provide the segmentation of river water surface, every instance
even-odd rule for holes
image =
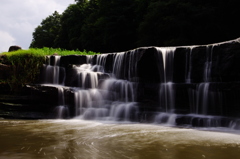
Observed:
[[[40,158],[53,159],[203,159],[207,158],[212,159],[236,159],[240,158],[240,135],[235,133],[214,132],[197,130],[182,128],[174,128],[154,125],[127,123],[122,124],[110,123],[103,123],[91,121],[75,120],[37,120],[33,121],[29,120],[0,120],[0,159],[36,159]]]

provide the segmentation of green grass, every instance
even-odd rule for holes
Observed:
[[[63,56],[68,55],[93,55],[98,54],[100,53],[91,52],[93,51],[88,51],[84,50],[84,51],[66,50],[62,49],[58,48],[58,49],[44,47],[44,48],[39,49],[37,48],[31,48],[27,50],[19,50],[11,52],[4,52],[1,54],[0,55],[5,55],[9,56],[16,55],[20,56],[18,55],[28,54],[32,54],[36,56],[44,56],[56,54]]]

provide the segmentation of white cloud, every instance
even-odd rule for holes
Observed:
[[[73,4],[75,0],[1,0],[0,11],[1,11],[0,18],[0,52],[7,51],[9,46],[14,45],[18,45],[25,49],[28,48],[32,40],[32,34],[35,28],[41,23],[43,19],[52,14],[55,10],[61,13],[67,8],[69,4]]]
[[[0,31],[0,52],[4,52],[8,51],[10,45],[14,45],[15,41],[15,39],[10,35],[6,32],[4,32]]]

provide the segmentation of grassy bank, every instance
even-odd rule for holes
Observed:
[[[0,69],[0,84],[8,84],[11,88],[13,91],[17,90],[26,84],[30,84],[38,82],[40,72],[41,68],[45,61],[45,56],[50,55],[57,54],[62,56],[67,55],[90,55],[99,54],[94,52],[88,51],[73,51],[58,49],[46,48],[38,49],[34,49],[32,48],[28,50],[21,50],[10,52],[5,52],[0,54],[0,64],[2,64],[2,66]]]
[[[69,50],[59,49],[61,48],[56,49],[52,48],[45,48],[47,47],[39,49],[37,48],[31,48],[27,50],[19,50],[11,52],[4,52],[1,54],[0,55],[6,55],[10,57],[11,56],[15,55],[19,56],[27,54],[31,54],[35,56],[44,56],[56,54],[63,56],[66,55],[75,55],[73,54],[80,55],[89,55],[100,54],[95,52],[89,51],[85,51],[87,50],[81,51]]]

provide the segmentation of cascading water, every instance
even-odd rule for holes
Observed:
[[[49,86],[57,87],[59,94],[59,106],[55,107],[57,111],[58,109],[57,118],[66,117],[62,114],[69,114],[63,111],[67,109],[66,108],[64,100],[64,88],[74,92],[74,103],[75,109],[74,118],[92,119],[99,120],[104,120],[125,121],[136,120],[138,109],[137,103],[135,101],[136,87],[136,83],[128,81],[128,77],[132,76],[129,71],[128,75],[127,79],[120,79],[123,70],[126,71],[129,69],[124,68],[124,64],[125,53],[121,53],[114,55],[113,71],[107,74],[104,68],[107,56],[108,55],[98,55],[96,59],[96,64],[92,64],[93,56],[88,56],[86,63],[79,65],[73,65],[71,70],[74,70],[77,79],[77,83],[75,87],[65,87],[63,82],[61,86],[58,82],[54,82],[59,80],[54,78],[59,78],[59,72],[54,74],[51,72],[56,70],[58,71],[62,69],[59,64],[60,58],[57,56],[53,56],[54,62],[53,66],[45,65],[46,79],[51,75],[54,75],[53,80],[45,81],[45,83],[52,84]],[[103,79],[102,76],[106,76]]]
[[[59,105],[55,108],[56,114],[56,118],[60,119],[64,118],[68,118],[69,116],[69,112],[68,108],[65,104],[64,90],[63,87],[58,86],[57,88],[58,90],[58,103]]]
[[[169,125],[175,125],[175,120],[176,114],[174,114],[175,104],[175,93],[173,79],[173,70],[174,64],[173,66],[174,54],[175,48],[157,48],[160,63],[164,64],[163,65],[163,71],[160,75],[164,77],[162,83],[160,84],[159,95],[160,103],[160,107],[164,107],[165,108],[165,112],[162,112],[158,114],[155,118],[155,122],[161,123],[165,123]]]
[[[219,82],[218,72],[212,70],[217,68],[216,63],[220,63],[220,57],[216,57],[216,51],[220,49],[218,45],[210,45],[204,47],[200,46],[182,47],[171,47],[161,48],[157,47],[141,48],[126,52],[91,55],[85,57],[85,60],[73,60],[76,62],[71,63],[70,57],[51,56],[50,59],[44,67],[45,74],[44,83],[57,88],[60,100],[56,109],[58,109],[57,118],[76,118],[96,120],[119,121],[135,121],[152,122],[174,126],[177,125],[211,127],[229,127],[235,129],[240,128],[238,119],[229,117],[228,112],[230,109],[226,108],[225,103],[227,92],[226,86]],[[75,55],[74,58],[79,58]]]
[[[212,60],[212,56],[214,45],[211,49],[208,45],[206,48],[206,61],[204,65],[203,74],[203,81],[205,82],[200,83],[197,87],[197,101],[196,106],[197,114],[202,114],[207,115],[208,113],[208,109],[207,111],[209,100],[210,99],[208,99],[210,95],[209,89],[211,80],[211,74]]]
[[[44,79],[43,81],[45,86],[53,86],[57,88],[58,92],[58,106],[56,106],[55,110],[56,118],[68,118],[69,115],[68,108],[65,104],[64,89],[62,86],[64,84],[65,76],[65,68],[61,67],[60,66],[60,60],[61,56],[48,56],[47,59],[47,63],[48,64],[44,65]],[[61,75],[63,77],[60,77],[60,73]]]
[[[62,67],[60,67],[60,60],[61,56],[52,56],[52,60],[51,62],[51,58],[49,55],[48,60],[46,65],[44,65],[45,74],[44,81],[45,84],[63,84],[65,80],[60,78],[60,73],[64,78],[65,76],[65,69]]]
[[[205,62],[203,66],[203,82],[200,83],[196,85],[196,90],[192,90],[192,89],[189,90],[189,94],[191,99],[192,106],[191,113],[193,113],[189,115],[190,119],[190,124],[194,126],[193,122],[197,123],[197,125],[202,125],[208,127],[220,127],[222,118],[218,116],[211,116],[213,115],[209,112],[209,108],[214,106],[214,105],[218,104],[218,109],[221,109],[221,93],[215,90],[211,92],[211,87],[213,86],[214,82],[212,82],[211,76],[213,57],[213,52],[215,45],[211,45],[213,46],[206,46],[206,58]]]
[[[203,70],[202,75],[202,82],[196,83],[192,80],[192,76],[194,64],[192,60],[192,53],[196,46],[189,47],[189,53],[186,53],[185,79],[183,84],[174,82],[173,76],[175,68],[173,60],[174,61],[175,48],[157,48],[160,61],[162,60],[163,66],[163,71],[160,75],[164,77],[163,81],[160,85],[159,97],[160,101],[160,107],[166,108],[160,110],[165,110],[158,113],[155,117],[155,123],[158,123],[170,125],[175,125],[182,124],[191,126],[212,127],[223,127],[237,128],[239,124],[238,120],[233,119],[228,119],[220,115],[223,113],[222,109],[223,97],[222,93],[218,91],[218,83],[212,81],[212,69],[214,48],[219,45],[212,45],[210,46],[206,46],[205,55],[206,59],[201,70]],[[189,86],[189,87],[186,95],[188,100],[189,107],[189,111],[183,114],[179,113],[174,110],[183,106],[179,106],[175,99],[179,99],[182,95],[175,92],[178,91],[175,86],[182,85]]]
[[[102,71],[101,68],[101,67],[94,66],[94,67],[89,64],[84,64],[78,67],[75,66],[74,68],[77,70],[78,78],[78,87],[85,88],[96,88],[98,85],[98,74],[100,74],[102,73],[98,71]],[[96,71],[98,72],[94,72],[94,70]]]
[[[123,59],[124,57],[124,53],[120,53],[115,56],[113,67],[113,72],[109,74],[109,78],[102,80],[100,85],[98,82],[99,80],[97,74],[104,74],[105,72],[104,68],[103,68],[106,61],[107,55],[101,55],[96,58],[97,63],[96,65],[88,64],[88,67],[91,67],[92,72],[91,72],[88,80],[91,86],[90,89],[83,89],[86,88],[85,84],[81,85],[79,90],[75,91],[75,107],[78,109],[77,114],[80,117],[86,119],[111,120],[120,120],[129,121],[130,117],[133,114],[137,113],[137,108],[136,103],[134,99],[135,91],[134,84],[128,80],[118,79],[115,77],[119,77],[121,72]],[[79,70],[79,74],[84,74],[84,70]],[[79,67],[86,66],[84,64]],[[97,72],[93,72],[94,69]]]
[[[186,78],[185,82],[187,83],[191,83],[191,79],[192,65],[192,51],[194,47],[193,46],[188,49],[190,50],[189,53],[186,53],[187,57],[186,55],[186,72],[185,70],[186,74],[185,80]]]

